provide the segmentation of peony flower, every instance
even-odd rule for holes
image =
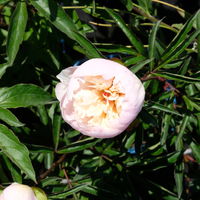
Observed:
[[[129,69],[118,63],[107,59],[95,58],[85,62],[79,66],[66,68],[56,77],[62,82],[57,84],[55,90],[57,99],[60,101],[60,106],[63,119],[75,129],[81,132],[82,134],[98,138],[108,138],[113,137],[123,132],[136,117],[141,110],[144,101],[145,91],[141,82]]]
[[[6,187],[0,195],[0,200],[37,200],[32,189],[30,189],[32,188],[26,185],[16,183],[12,183],[10,186]]]

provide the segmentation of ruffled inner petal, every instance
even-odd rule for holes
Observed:
[[[104,127],[109,127],[109,121],[115,119],[119,118],[121,110],[122,105],[121,105],[125,94],[120,91],[119,82],[118,84],[114,83],[115,77],[107,80],[102,77],[104,76],[90,76],[78,77],[77,79],[79,82],[79,88],[73,92],[73,104],[75,119],[81,123],[86,123],[90,126],[100,125]]]

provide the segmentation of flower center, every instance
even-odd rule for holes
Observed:
[[[121,104],[124,93],[121,92],[119,88],[119,84],[115,84],[114,81],[115,77],[107,80],[100,76],[87,76],[79,79],[80,85],[79,89],[74,92],[73,100],[73,104],[75,115],[78,121],[82,122],[87,123],[92,126],[101,124],[103,126],[109,126],[109,121],[118,118],[120,114],[121,110]]]

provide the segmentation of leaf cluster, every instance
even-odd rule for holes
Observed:
[[[39,187],[45,192],[49,199],[101,200],[114,199],[127,199],[138,200],[163,199],[168,200],[199,199],[200,177],[200,86],[200,14],[198,10],[194,13],[189,13],[177,6],[159,0],[120,0],[111,5],[107,2],[76,0],[71,1],[39,0],[18,1],[6,0],[0,0],[0,46],[0,182],[3,189],[9,182],[17,182]],[[125,132],[115,138],[105,139],[95,139],[84,136],[70,127],[62,120],[58,102],[55,97],[54,89],[57,82],[56,75],[63,69],[69,66],[77,65],[88,59],[97,57],[118,59],[142,80],[146,91],[146,96],[144,106],[138,117],[128,128]],[[163,5],[173,9],[183,19],[180,24],[169,24],[167,15],[164,19],[158,14]]]

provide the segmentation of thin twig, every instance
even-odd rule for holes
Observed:
[[[50,168],[39,176],[39,181],[43,179],[51,173],[55,168],[57,166],[63,162],[66,156],[66,154],[64,154],[55,162],[54,162]]]
[[[65,177],[67,181],[67,185],[68,184],[70,189],[73,187],[71,183],[71,180],[70,180],[68,175],[65,169],[63,167],[63,172]]]
[[[68,175],[66,170],[64,169],[66,168],[63,168],[63,172],[65,177],[67,181],[67,185],[68,184],[70,189],[74,188],[73,187],[71,183],[71,181]],[[74,199],[77,200],[79,199],[74,191],[73,195]]]

